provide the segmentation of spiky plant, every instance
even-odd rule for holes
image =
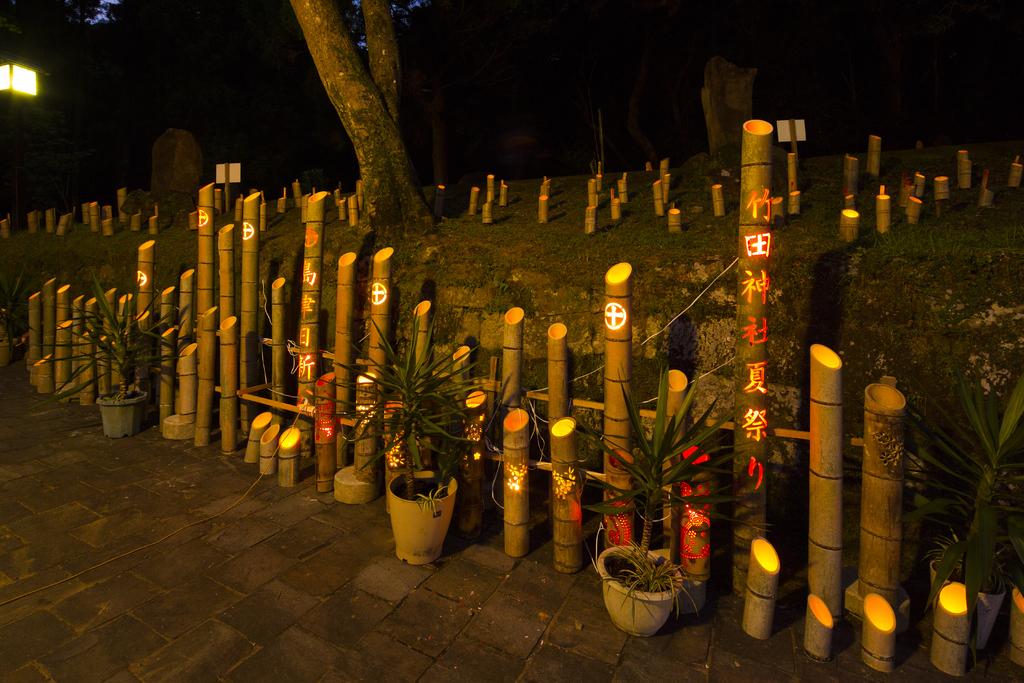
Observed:
[[[6,333],[6,339],[0,339],[0,343],[6,343],[13,355],[15,342],[28,328],[28,317],[27,304],[28,288],[22,272],[14,277],[6,273],[0,273],[0,335]]]

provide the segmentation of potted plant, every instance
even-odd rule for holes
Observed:
[[[966,584],[969,614],[977,610],[976,647],[984,647],[1009,585],[1024,586],[1024,375],[1003,405],[993,393],[986,393],[980,385],[969,385],[959,378],[956,391],[962,415],[941,414],[934,420],[912,405],[909,412],[916,443],[916,453],[908,453],[907,476],[916,485],[915,508],[907,517],[911,520],[923,520],[942,529],[935,552],[934,571],[928,604],[932,605],[940,589],[951,577]]]
[[[434,356],[432,326],[420,334],[418,319],[414,318],[412,339],[417,343],[406,343],[397,348],[381,335],[386,362],[367,371],[375,388],[373,402],[355,412],[356,431],[368,426],[383,430],[383,445],[371,465],[383,459],[388,470],[397,475],[386,485],[389,513],[396,544],[396,556],[412,564],[427,564],[440,556],[453,512],[457,490],[456,471],[466,442],[458,426],[464,415],[463,400],[472,385],[464,366],[447,354]]]
[[[0,272],[0,368],[8,365],[13,358],[17,341],[28,328],[27,305],[27,289],[26,284],[21,274],[13,278]]]
[[[639,514],[642,527],[640,544],[607,547],[598,557],[597,568],[601,577],[605,605],[614,624],[631,635],[651,636],[663,626],[682,592],[683,576],[679,568],[650,549],[654,521],[662,517],[664,504],[700,507],[709,515],[713,514],[711,507],[732,498],[710,490],[704,495],[681,495],[682,491],[694,490],[683,486],[710,472],[722,472],[731,456],[719,442],[721,423],[707,425],[714,404],[697,420],[688,425],[688,413],[696,394],[694,387],[687,392],[680,409],[673,415],[667,415],[667,373],[662,373],[653,428],[648,432],[637,404],[629,395],[625,396],[633,437],[632,453],[625,453],[607,444],[598,434],[588,433],[631,477],[630,488],[619,488],[602,479],[596,483],[608,493],[603,501],[586,507],[604,515]]]

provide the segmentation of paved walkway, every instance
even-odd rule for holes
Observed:
[[[480,543],[469,545],[451,537],[437,566],[413,567],[397,561],[382,500],[364,507],[344,506],[314,491],[308,476],[298,488],[281,489],[271,480],[260,481],[240,504],[213,519],[206,519],[233,504],[256,479],[255,466],[219,456],[218,449],[162,440],[154,428],[132,439],[113,441],[102,437],[97,408],[49,403],[37,407],[22,363],[0,369],[0,602],[66,578],[65,582],[0,607],[0,679],[22,681],[238,680],[243,681],[534,681],[860,680],[878,677],[862,665],[851,627],[839,632],[840,655],[830,664],[814,664],[801,654],[802,594],[779,607],[776,635],[764,643],[745,636],[739,628],[740,602],[730,596],[712,597],[702,617],[681,617],[652,639],[630,638],[612,626],[603,606],[598,578],[590,568],[570,577],[552,571],[550,542],[517,562],[501,553],[499,526],[494,523]],[[924,649],[930,639],[913,633],[902,638],[897,679],[936,680]],[[979,664],[970,676],[1017,681],[1024,673],[1001,656]],[[186,524],[188,528],[169,539],[95,569],[94,565],[156,540]]]

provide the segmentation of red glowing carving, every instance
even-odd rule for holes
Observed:
[[[751,209],[752,218],[756,220],[761,213],[762,206],[764,209],[764,217],[766,222],[771,223],[771,198],[768,188],[763,188],[761,193],[755,190],[751,192],[746,208]]]
[[[758,442],[764,437],[768,427],[767,416],[767,409],[759,410],[753,408],[749,408],[743,418],[744,422],[742,427],[746,432],[747,437]]]
[[[743,393],[751,393],[758,392],[766,395],[767,391],[765,386],[767,361],[758,361],[760,362],[748,363],[746,365],[748,372],[748,383],[743,389]]]
[[[767,318],[761,317],[761,327],[757,328],[757,321],[753,316],[748,316],[749,324],[743,327],[743,339],[745,339],[752,345],[767,343]]]
[[[307,248],[315,246],[317,243],[319,238],[316,230],[310,228],[306,228],[305,237],[304,243]]]
[[[386,302],[388,295],[387,287],[383,283],[375,282],[371,288],[371,303],[374,305],[380,305]]]
[[[764,233],[758,233],[744,236],[747,257],[766,257],[770,256],[771,244],[771,233],[766,232]]]
[[[759,489],[763,483],[764,467],[762,463],[758,462],[754,456],[751,456],[747,470],[748,477],[753,478],[756,476],[756,483],[754,489],[755,490]]]
[[[760,277],[755,277],[751,270],[744,270],[748,278],[741,282],[743,289],[740,295],[746,298],[747,303],[752,303],[754,294],[759,294],[763,305],[766,303],[767,294],[770,282],[770,278],[765,270],[760,270]]]
[[[604,313],[605,323],[608,329],[613,331],[621,329],[625,325],[627,318],[627,314],[625,309],[621,304],[614,302],[606,304]]]
[[[209,222],[209,216],[208,212],[204,209],[200,208],[198,211],[198,226],[205,227]]]
[[[303,295],[301,301],[301,312],[304,314],[312,313],[316,304],[314,297],[307,295]]]
[[[313,379],[316,362],[314,353],[301,354],[299,358],[298,375],[300,380],[306,381],[310,381]]]
[[[315,286],[318,275],[315,271],[310,268],[310,264],[306,262],[303,269],[303,281],[307,284],[311,286]]]

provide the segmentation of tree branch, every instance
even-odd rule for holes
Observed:
[[[387,0],[362,0],[361,4],[364,21],[370,70],[373,79],[384,98],[388,112],[397,123],[399,118],[400,86],[401,77],[398,46],[393,22]]]

